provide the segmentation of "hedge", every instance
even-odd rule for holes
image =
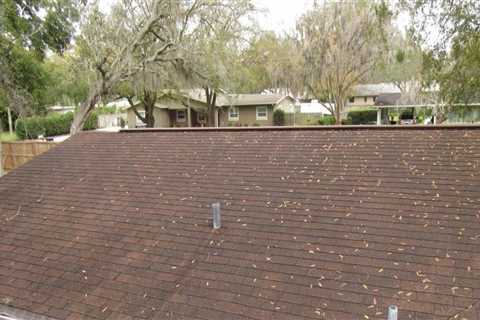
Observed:
[[[70,128],[73,121],[74,114],[71,112],[64,114],[52,114],[44,117],[36,116],[17,120],[15,129],[16,133],[20,139],[35,139],[41,136],[47,137],[67,134],[70,132]],[[92,113],[88,118],[84,126],[84,130],[93,130],[97,128],[98,117],[96,113]]]
[[[333,116],[325,115],[318,121],[319,125],[334,125],[336,124],[336,120],[335,119]]]
[[[347,119],[351,120],[351,124],[356,125],[374,123],[376,123],[377,117],[377,111],[375,110],[353,110],[348,113]]]

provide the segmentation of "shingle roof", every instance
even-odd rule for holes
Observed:
[[[281,94],[274,94],[270,93],[266,94],[235,94],[219,93],[217,97],[216,104],[218,107],[241,106],[256,106],[271,105],[275,105],[280,102],[284,99],[289,99],[294,103],[294,99],[290,96]],[[190,90],[185,94],[190,98],[201,102],[206,103],[206,98],[204,90]]]
[[[400,89],[392,83],[380,83],[376,84],[362,84],[354,86],[353,91],[353,95],[356,96],[377,96],[383,94],[385,94],[400,93]]]
[[[381,94],[376,98],[375,103],[376,106],[385,106],[398,105],[398,102],[401,98],[401,93],[392,93],[388,94]]]
[[[267,105],[275,105],[285,98],[294,100],[291,97],[280,94],[231,94],[229,95],[221,95],[218,102],[218,106],[244,106]]]
[[[384,319],[387,306],[393,303],[399,305],[400,319],[462,319],[457,314],[477,320],[480,289],[480,128],[347,128],[340,129],[278,129],[168,130],[116,133],[81,133],[0,179],[0,304],[56,319],[180,319],[229,320]],[[221,201],[223,229],[212,233],[209,204]]]

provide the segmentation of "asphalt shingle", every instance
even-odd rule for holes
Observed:
[[[385,319],[388,304],[398,304],[401,319],[478,319],[480,292],[480,127],[426,128],[288,129],[161,130],[117,133],[81,133],[0,179],[0,304],[56,319],[253,319]],[[222,230],[213,232],[210,204],[219,201],[222,206]]]

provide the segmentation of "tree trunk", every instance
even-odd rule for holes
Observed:
[[[74,135],[82,131],[82,130],[90,112],[93,110],[100,99],[102,95],[99,89],[94,92],[94,93],[90,94],[89,98],[81,105],[73,120],[70,130],[70,135]]]
[[[215,127],[216,125],[216,119],[215,121],[216,113],[216,103],[217,95],[216,90],[212,89],[209,87],[204,87],[205,92],[206,96],[207,106],[207,116],[208,114],[207,125],[209,127]]]
[[[344,99],[343,101],[342,97],[335,97],[335,109],[334,116],[336,125],[340,125],[342,124],[341,117],[342,112],[344,108]]]
[[[85,123],[89,115],[94,109],[97,104],[100,100],[103,95],[107,94],[112,84],[116,82],[118,78],[108,78],[106,72],[102,68],[102,64],[96,67],[101,76],[101,78],[96,86],[90,93],[88,99],[80,105],[78,112],[74,116],[74,118],[70,130],[70,134],[74,135],[82,131]]]
[[[154,113],[155,105],[157,100],[157,96],[156,92],[151,91],[147,90],[144,90],[143,98],[142,101],[145,111],[145,121],[146,127],[150,128],[154,128],[155,126],[155,120]]]

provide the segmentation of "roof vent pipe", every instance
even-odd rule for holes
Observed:
[[[214,203],[212,204],[213,220],[213,226],[214,230],[217,230],[221,228],[221,218],[220,207],[220,203]]]
[[[388,308],[388,320],[398,320],[398,307],[395,305],[390,305]]]

